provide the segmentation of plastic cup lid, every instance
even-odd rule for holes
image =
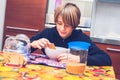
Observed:
[[[85,50],[89,49],[90,43],[86,42],[78,41],[73,41],[68,43],[68,48],[79,50]]]

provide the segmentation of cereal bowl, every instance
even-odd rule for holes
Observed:
[[[64,54],[69,52],[69,49],[61,47],[56,47],[56,49],[51,49],[47,47],[46,49],[45,47],[45,52],[46,54],[50,59],[57,60],[57,56],[61,54]]]

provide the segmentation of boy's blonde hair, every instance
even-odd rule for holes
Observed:
[[[59,15],[61,15],[63,19],[63,21],[64,23],[72,26],[72,28],[76,28],[78,25],[79,23],[80,25],[80,21],[81,13],[79,9],[75,4],[71,3],[68,3],[63,6],[62,5],[58,7],[55,11],[54,18],[54,20],[55,24],[58,20]]]

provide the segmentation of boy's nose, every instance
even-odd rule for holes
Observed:
[[[61,29],[64,30],[65,29],[65,25],[61,26]]]

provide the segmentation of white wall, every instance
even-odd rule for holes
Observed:
[[[2,49],[2,45],[3,37],[3,33],[4,23],[5,13],[6,1],[7,0],[0,0],[0,52]]]
[[[120,40],[120,3],[110,2],[112,3],[108,2],[104,2],[97,0],[95,0],[94,2],[93,13],[92,15],[93,19],[92,17],[91,32],[91,37],[97,38],[108,39],[116,40]]]

